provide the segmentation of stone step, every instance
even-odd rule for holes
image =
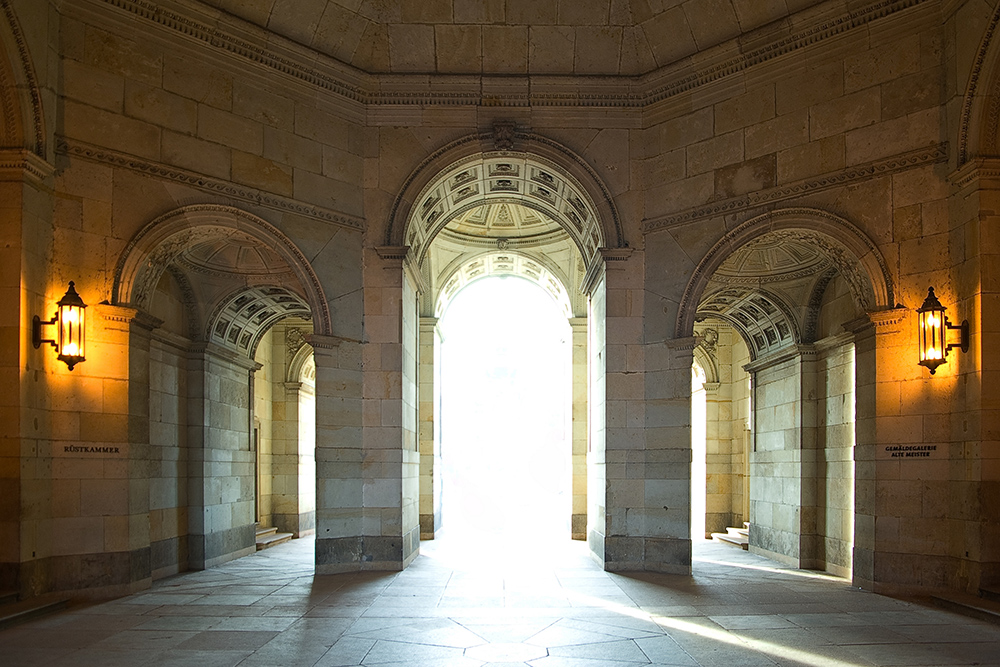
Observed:
[[[1000,625],[1000,602],[971,595],[953,593],[930,596],[933,602],[938,607],[970,617]]]
[[[277,530],[275,527],[265,528],[257,526],[256,531],[256,538],[259,539],[266,536],[271,535],[276,534]]]
[[[990,601],[1000,602],[1000,588],[980,588],[979,593],[980,597]]]
[[[0,605],[4,605],[14,603],[18,601],[19,597],[18,593],[15,591],[0,591]]]
[[[5,603],[0,608],[0,629],[6,628],[15,625],[64,609],[68,606],[69,600],[58,596],[48,596],[22,601],[16,601],[17,595],[15,592],[14,601]],[[8,594],[4,594],[4,599],[8,599]]]
[[[725,533],[712,533],[712,537],[713,541],[730,544],[748,550],[748,538],[745,536],[729,532]]]
[[[748,537],[748,528],[727,527],[727,533],[733,536]]]
[[[260,530],[256,539],[256,550],[258,551],[278,545],[288,541],[292,539],[293,533],[278,533],[274,527],[261,535]]]

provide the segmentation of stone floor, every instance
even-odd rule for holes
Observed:
[[[1000,665],[1000,627],[854,589],[845,580],[814,572],[792,570],[728,546],[707,544],[697,547],[693,577],[643,574],[626,576],[605,573],[590,561],[581,542],[556,545],[516,544],[516,552],[484,559],[483,537],[465,545],[441,540],[422,544],[422,555],[404,573],[374,573],[313,577],[311,539],[296,540],[208,571],[185,574],[159,582],[149,591],[101,604],[84,605],[0,632],[0,665],[97,666],[139,665],[216,667],[293,665],[325,667],[362,665],[587,667],[609,665],[854,667],[872,665]]]

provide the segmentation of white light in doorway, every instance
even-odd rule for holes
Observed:
[[[455,296],[440,321],[442,374],[441,457],[443,472],[443,529],[448,536],[493,536],[506,534],[537,539],[569,537],[571,460],[571,332],[564,314],[547,292],[529,281],[512,276],[486,278],[472,283]]]

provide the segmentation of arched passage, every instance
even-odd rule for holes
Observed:
[[[708,502],[709,532],[723,532],[749,521],[749,546],[754,551],[802,567],[825,569],[844,576],[852,573],[856,517],[855,479],[858,444],[866,444],[855,427],[861,415],[874,414],[873,396],[857,388],[870,380],[857,378],[856,344],[859,319],[892,305],[893,291],[886,265],[875,245],[849,222],[818,210],[779,210],[745,222],[712,247],[697,268],[683,296],[686,307],[678,315],[677,332],[693,332],[700,337],[701,357],[709,356],[720,372],[719,399],[729,405],[713,428],[720,433],[718,459],[708,467],[708,479],[724,480],[728,492]],[[749,480],[740,479],[748,469]]]
[[[330,330],[329,312],[317,277],[295,245],[276,228],[252,214],[224,205],[191,205],[163,215],[142,228],[128,243],[116,266],[111,304],[132,317],[127,340],[129,411],[137,423],[148,422],[148,442],[139,442],[147,459],[131,458],[129,466],[149,465],[148,513],[152,574],[154,578],[188,568],[201,569],[251,552],[261,544],[256,538],[258,523],[296,536],[311,533],[315,526],[315,371],[307,379],[286,380],[292,369],[316,368],[301,356],[309,336]]]
[[[420,533],[424,540],[433,536],[440,520],[435,468],[440,450],[437,358],[439,305],[455,294],[462,284],[487,272],[524,273],[568,304],[569,321],[573,329],[573,460],[574,464],[572,534],[581,540],[587,536],[587,482],[588,410],[604,408],[602,387],[589,393],[600,397],[588,407],[587,375],[603,379],[603,352],[603,326],[589,326],[596,318],[603,322],[604,312],[591,310],[591,301],[604,304],[604,248],[625,246],[615,208],[607,191],[584,161],[556,143],[535,136],[515,133],[509,142],[495,130],[493,135],[479,135],[455,142],[434,154],[416,170],[395,202],[386,238],[392,246],[382,249],[383,257],[405,258],[406,278],[402,283],[404,384],[409,359],[420,360],[412,375],[419,378],[419,416],[414,419],[420,454]],[[589,433],[591,450],[603,450],[603,433]],[[603,498],[590,503],[594,519],[603,508]],[[600,462],[596,474],[603,477],[603,457],[593,457]],[[415,324],[406,325],[411,312]]]

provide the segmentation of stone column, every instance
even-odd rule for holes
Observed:
[[[788,348],[751,363],[745,368],[753,374],[754,396],[753,406],[754,446],[751,456],[751,509],[750,550],[797,567],[813,567],[817,551],[816,522],[816,354],[813,346],[800,345]]]
[[[257,473],[252,441],[250,377],[260,366],[245,356],[213,344],[193,345],[188,354],[188,444],[189,448],[188,481],[188,530],[189,566],[193,569],[205,569],[255,552],[255,482]]]
[[[717,382],[705,382],[703,386],[706,396],[706,512],[705,527],[706,533],[725,532],[728,526],[735,526],[732,495],[733,479],[730,428],[729,415],[731,411],[729,392],[730,386]]]
[[[322,575],[363,569],[365,549],[363,481],[362,391],[362,343],[334,337],[312,334],[305,337],[313,348],[316,371],[315,385],[316,397],[315,415],[316,519],[316,572]]]
[[[0,348],[0,386],[5,388],[0,397],[0,590],[21,590],[26,596],[43,591],[31,588],[32,561],[41,557],[38,549],[29,542],[38,529],[27,520],[27,510],[36,504],[25,495],[31,476],[46,474],[36,464],[47,420],[38,418],[46,400],[39,383],[39,364],[33,362],[51,350],[31,350],[31,318],[35,315],[48,320],[54,305],[44,299],[48,282],[52,277],[50,262],[52,209],[50,176],[55,168],[26,149],[0,149],[0,301],[0,334],[4,343]]]
[[[360,351],[360,375],[351,370],[349,379],[325,360],[323,370],[317,349],[317,494],[321,503],[317,510],[317,572],[325,573],[362,569],[389,571],[403,569],[416,557],[419,547],[419,476],[417,372],[418,347],[417,298],[419,277],[405,265],[406,247],[386,247],[367,250],[364,265],[365,340]],[[351,422],[358,407],[359,439],[350,433],[350,448],[334,447],[335,434],[319,432],[321,427],[335,426],[348,416],[325,415],[324,405],[329,403],[327,382],[337,376],[359,390],[360,404],[351,399]],[[335,468],[327,457],[340,449],[351,465],[349,476]],[[338,478],[338,483],[332,483],[330,476]]]
[[[420,317],[418,385],[419,407],[420,499],[420,540],[434,540],[434,533],[440,525],[440,451],[437,421],[436,399],[438,392],[436,385],[436,364],[438,364],[439,336],[437,330],[438,319],[433,317]]]
[[[572,333],[572,416],[571,420],[572,432],[572,496],[571,537],[575,540],[587,540],[587,464],[588,434],[588,389],[589,385],[588,364],[588,318],[571,318],[569,321]]]
[[[920,429],[915,432],[900,419],[900,388],[902,378],[913,374],[913,368],[905,368],[908,360],[915,365],[916,349],[904,328],[909,321],[907,308],[879,312],[844,325],[854,335],[856,363],[855,525],[853,556],[853,584],[872,591],[884,574],[884,562],[893,560],[889,552],[897,551],[899,536],[898,508],[892,506],[893,489],[898,483],[890,481],[889,476],[898,477],[898,464],[894,461],[886,461],[879,455],[886,443],[904,441],[912,434],[919,439]]]

